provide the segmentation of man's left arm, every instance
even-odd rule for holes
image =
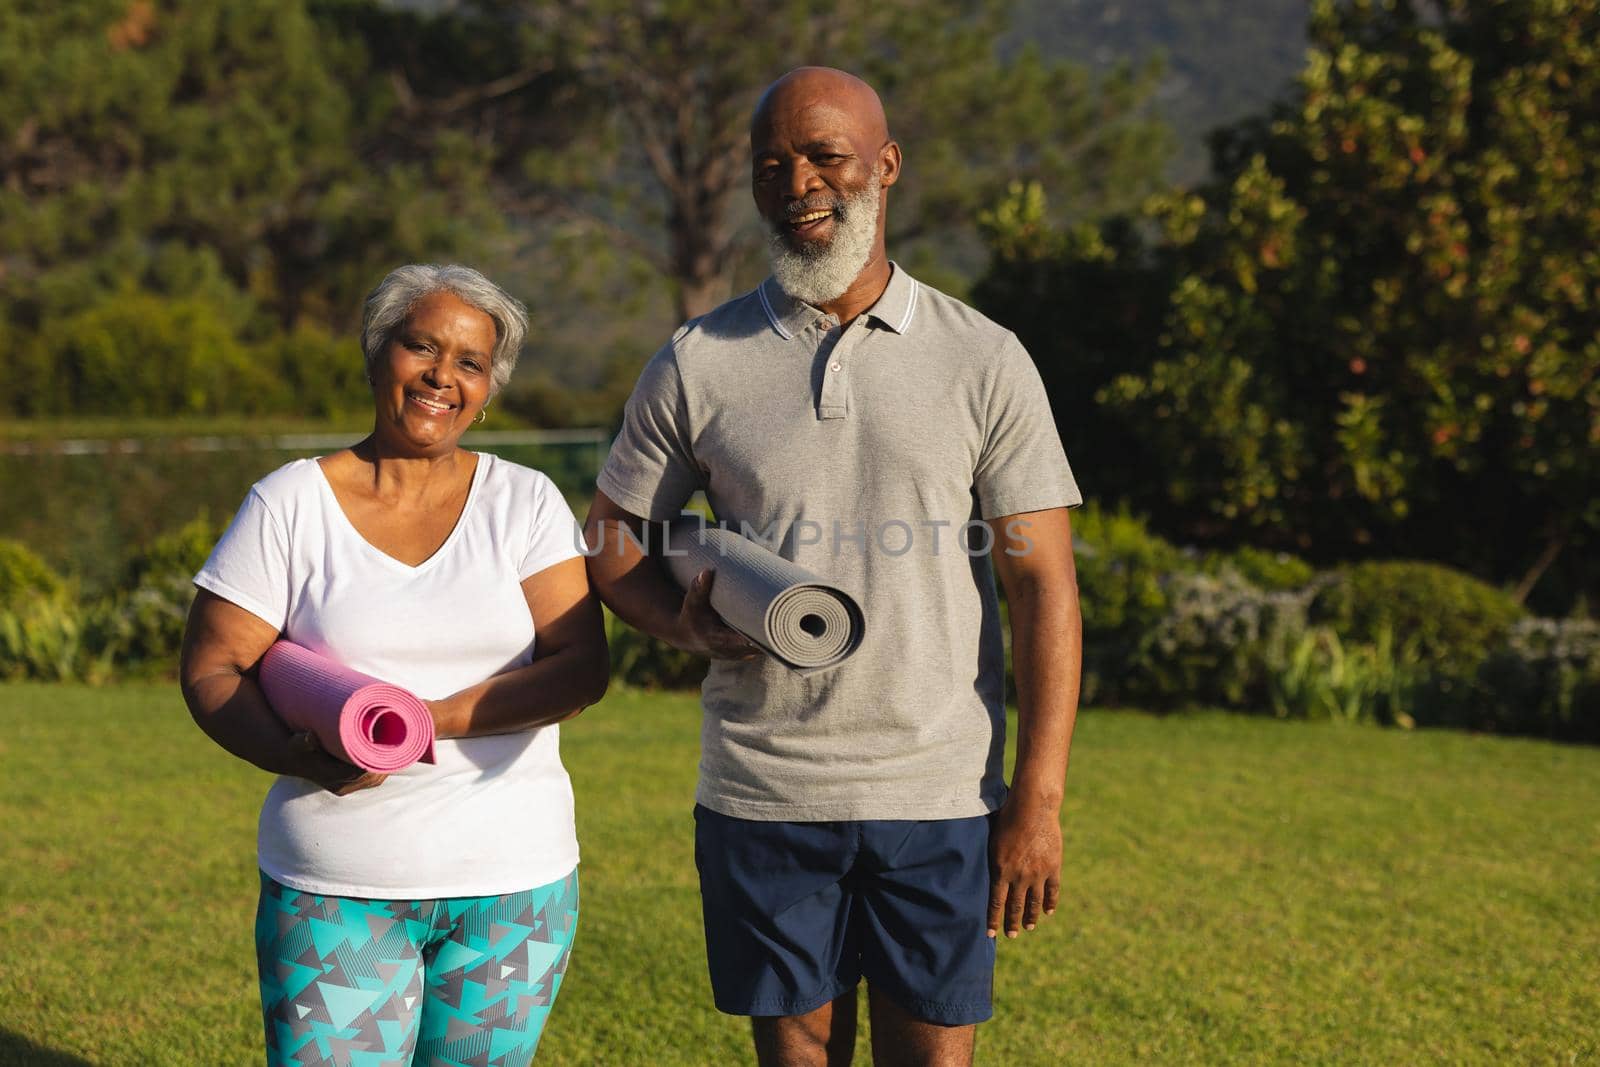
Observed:
[[[1041,913],[1053,914],[1059,898],[1062,845],[1060,814],[1070,745],[1079,696],[1082,632],[1068,508],[1062,507],[989,519],[994,535],[993,559],[1008,600],[1018,715],[1017,752],[1010,791],[993,824],[990,841],[991,881],[987,931],[992,938],[1002,929],[1008,938],[1035,927]]]

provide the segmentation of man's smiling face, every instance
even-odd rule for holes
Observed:
[[[837,234],[845,213],[874,185],[879,144],[869,144],[859,121],[842,107],[816,94],[796,91],[767,102],[752,131],[753,191],[758,210],[773,232],[794,252],[814,256],[827,248]]]
[[[850,74],[826,68],[800,68],[774,83],[759,103],[751,126],[752,186],[756,205],[771,234],[769,251],[774,278],[785,293],[819,307],[841,296],[872,263],[886,261],[883,245],[883,191],[898,178],[900,150],[889,137],[881,103],[871,88]]]

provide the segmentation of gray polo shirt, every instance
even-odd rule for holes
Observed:
[[[698,802],[729,816],[773,820],[943,819],[987,814],[1001,804],[1005,729],[1002,639],[984,519],[1081,503],[1038,373],[1015,336],[955,299],[917,282],[896,265],[886,291],[872,308],[842,329],[824,312],[789,297],[771,280],[684,326],[646,366],[627,405],[624,423],[597,483],[621,507],[654,521],[674,517],[696,490],[703,490],[717,517],[768,541],[784,556],[853,592],[866,614],[865,640],[854,656],[836,668],[803,677],[767,657],[745,662],[714,661],[702,688],[703,724]]]

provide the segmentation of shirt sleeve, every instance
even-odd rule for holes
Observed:
[[[256,488],[252,489],[194,580],[194,584],[250,612],[281,631],[286,625],[290,603],[289,547],[284,529]]]
[[[518,579],[523,580],[555,564],[581,555],[582,533],[574,514],[556,486],[547,476],[539,474],[533,516],[527,548],[518,566]]]
[[[702,471],[693,458],[687,403],[673,345],[667,345],[646,366],[627,403],[622,427],[597,480],[598,488],[625,510],[655,522],[673,517],[702,485]]]
[[[1082,504],[1082,497],[1059,438],[1043,383],[1031,358],[1015,336],[1008,334],[993,371],[986,404],[984,439],[975,473],[975,487],[983,519]]]

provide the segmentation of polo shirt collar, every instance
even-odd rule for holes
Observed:
[[[888,285],[877,301],[863,313],[896,333],[905,334],[914,320],[920,284],[891,260],[891,275]],[[821,310],[789,295],[769,276],[757,289],[759,300],[771,326],[783,339],[789,340],[803,332],[825,313]]]
[[[920,285],[903,269],[891,260],[892,275],[886,288],[880,298],[864,313],[898,334],[906,334],[914,318]]]

